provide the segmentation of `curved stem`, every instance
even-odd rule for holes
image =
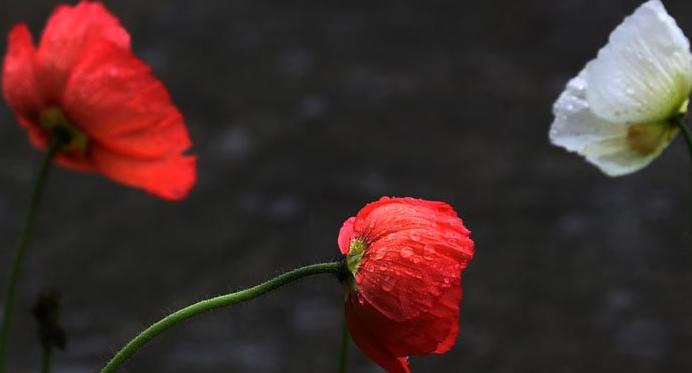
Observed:
[[[24,222],[24,225],[16,245],[15,254],[10,273],[5,293],[3,319],[0,328],[0,373],[5,373],[7,347],[12,319],[14,304],[16,296],[16,287],[21,276],[22,266],[26,252],[40,205],[44,187],[48,176],[53,157],[60,147],[62,143],[57,135],[55,136],[50,146],[42,160],[36,181],[32,192],[27,215]]]
[[[52,353],[52,347],[49,345],[44,345],[42,350],[41,371],[43,373],[49,373],[51,369]]]
[[[166,330],[185,320],[205,312],[219,308],[236,304],[252,299],[292,282],[305,277],[318,274],[332,273],[336,274],[342,271],[342,262],[330,262],[310,265],[289,271],[263,283],[247,289],[224,295],[204,300],[181,309],[169,315],[150,326],[129,342],[119,351],[101,371],[103,373],[115,372],[120,366],[149,341]]]
[[[342,326],[341,347],[340,346],[339,360],[338,373],[346,373],[348,357],[349,343],[349,334],[347,324],[345,318]]]
[[[691,159],[692,159],[692,134],[686,124],[684,118],[679,118],[681,119],[675,120],[676,124],[681,131],[686,142],[689,150]]]

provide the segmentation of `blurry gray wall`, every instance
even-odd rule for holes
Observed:
[[[336,236],[342,222],[367,202],[388,194],[449,201],[459,211],[476,242],[477,256],[465,274],[461,332],[456,347],[446,355],[412,359],[413,372],[566,373],[597,372],[692,372],[692,277],[690,161],[681,139],[647,169],[625,178],[608,178],[578,157],[548,144],[547,131],[552,120],[551,105],[568,81],[603,46],[610,31],[640,3],[628,0],[594,1],[272,1],[264,0],[146,1],[124,0],[106,2],[132,34],[135,52],[151,64],[185,114],[199,160],[199,182],[187,201],[171,204],[96,176],[55,168],[26,267],[13,343],[12,372],[36,372],[39,351],[29,310],[38,291],[49,286],[63,292],[64,320],[70,339],[67,351],[56,355],[55,373],[96,371],[123,343],[164,314],[198,299],[249,285],[297,265],[338,258]],[[326,277],[310,279],[235,309],[216,311],[167,332],[130,361],[126,372],[330,372],[336,365],[343,294],[338,282]],[[30,147],[8,108],[0,104],[0,270],[2,287],[40,155]],[[56,1],[0,0],[0,34],[5,35],[14,22],[27,21],[37,37]],[[692,36],[692,1],[672,0],[664,2],[683,30]],[[375,366],[352,349],[351,372],[377,372]]]

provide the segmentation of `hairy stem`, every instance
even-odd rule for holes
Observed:
[[[247,289],[201,301],[174,312],[150,326],[129,342],[119,351],[101,371],[103,373],[109,373],[114,372],[135,353],[149,341],[166,330],[188,319],[208,311],[223,307],[234,305],[255,298],[299,279],[313,275],[329,273],[336,274],[343,270],[341,262],[330,262],[310,265],[289,271],[263,283]]]

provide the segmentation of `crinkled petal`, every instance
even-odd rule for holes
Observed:
[[[369,314],[381,315],[381,320],[373,320],[371,328],[383,329],[381,340],[391,352],[399,356],[420,355],[448,350],[454,343],[460,311],[461,293],[460,277],[461,273],[461,265],[453,259],[437,253],[441,244],[432,243],[428,246],[409,243],[400,246],[393,242],[383,242],[381,246],[373,245],[368,251],[356,276],[356,291],[358,296],[370,310]]]
[[[348,294],[347,311],[351,320],[349,326],[363,341],[357,342],[368,356],[382,365],[407,356],[446,352],[454,345],[458,330],[458,323],[462,293],[460,279],[461,273],[473,256],[473,242],[468,238],[469,233],[453,209],[446,203],[407,198],[383,198],[378,201],[367,205],[359,212],[353,224],[352,237],[364,238],[368,244],[355,277],[356,288]]]
[[[677,133],[676,129],[664,123],[655,123],[647,125],[646,133],[654,139],[643,150],[634,136],[638,133],[632,124],[610,122],[594,115],[586,98],[587,93],[590,89],[587,66],[578,76],[570,81],[564,91],[556,102],[553,109],[555,118],[550,130],[550,140],[554,144],[581,155],[608,175],[613,176],[619,176],[637,171],[651,163],[667,146],[674,138]]]
[[[195,157],[176,154],[153,160],[143,160],[116,153],[95,144],[89,151],[91,161],[95,169],[112,179],[126,185],[143,189],[159,197],[171,200],[180,200],[188,194],[196,180],[196,162]]]
[[[607,45],[599,51],[598,57],[587,66],[586,73],[589,88],[586,92],[586,98],[592,110],[597,116],[610,122],[623,123],[653,123],[668,119],[671,115],[676,114],[689,95],[692,84],[692,56],[689,50],[689,42],[672,17],[668,14],[660,1],[652,0],[642,5],[620,25],[611,34]]]
[[[445,307],[445,315],[456,321],[459,307],[458,302],[447,302],[443,297],[449,294],[448,289],[460,287],[459,279],[463,265],[444,253],[456,250],[447,244],[447,237],[428,232],[422,229],[410,229],[391,234],[371,244],[362,259],[356,278],[357,290],[372,305],[389,318],[398,321],[410,320],[432,311],[433,307],[442,312],[441,307]],[[465,239],[464,242],[470,245],[470,240]],[[445,306],[452,304],[451,308]]]
[[[172,102],[166,88],[152,73],[149,67],[130,52],[108,43],[93,45],[86,50],[75,68],[66,88],[63,100],[63,107],[68,117],[95,142],[112,151],[123,155],[141,159],[152,160],[162,157],[171,157],[184,152],[192,145],[181,113]]]
[[[462,221],[451,206],[443,202],[432,201],[410,198],[392,198],[384,197],[377,201],[370,203],[360,210],[354,223],[354,235],[366,238],[367,242],[374,242],[390,234],[412,229],[417,229],[422,231],[439,232],[447,236],[446,238],[453,244],[443,251],[443,255],[447,255],[460,261],[464,267],[471,258],[473,254],[472,246],[462,245],[457,245],[458,241],[471,241],[467,238],[470,232],[464,226]]]
[[[47,97],[52,100],[59,101],[64,86],[74,66],[87,46],[95,42],[109,42],[121,48],[130,50],[130,36],[115,17],[100,2],[81,1],[76,6],[62,5],[57,6],[46,25],[38,48],[39,80]]]

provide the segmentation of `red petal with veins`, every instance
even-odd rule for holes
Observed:
[[[53,101],[59,101],[60,97],[74,65],[78,62],[86,48],[93,43],[110,42],[125,50],[130,50],[130,36],[115,17],[100,3],[96,2],[82,1],[76,6],[61,5],[57,6],[46,25],[41,38],[38,50],[38,76],[47,98]]]
[[[446,203],[407,198],[385,198],[364,207],[354,220],[349,219],[345,225],[353,226],[349,241],[356,238],[364,239],[368,244],[355,277],[357,288],[349,294],[346,306],[347,318],[353,338],[366,355],[391,372],[399,372],[400,359],[408,356],[447,352],[454,344],[458,330],[459,307],[462,296],[460,277],[474,253],[473,244],[469,237],[469,233],[453,209]],[[340,243],[347,240],[340,235]]]
[[[63,99],[63,107],[68,117],[81,124],[80,128],[85,131],[91,140],[115,152],[131,157],[151,160],[171,154],[178,154],[188,149],[191,144],[181,113],[172,103],[167,91],[161,82],[154,77],[148,66],[136,57],[129,51],[121,49],[109,43],[92,45],[84,54],[76,66],[66,87]]]
[[[62,165],[84,171],[96,171],[123,184],[144,189],[158,196],[169,199],[180,199],[186,196],[196,180],[196,158],[184,154],[191,145],[182,114],[172,102],[166,88],[152,73],[149,67],[130,52],[130,36],[114,16],[100,3],[83,1],[75,6],[62,5],[57,7],[47,23],[38,50],[34,50],[30,33],[24,25],[15,26],[10,34],[3,70],[3,91],[8,103],[15,113],[21,125],[28,129],[30,142],[39,149],[46,149],[51,135],[38,124],[39,114],[46,109],[58,107],[73,127],[86,136],[89,141],[84,151],[58,151],[56,161]]]
[[[195,181],[195,165],[196,161],[194,157],[174,155],[154,160],[150,160],[124,157],[120,154],[114,153],[105,148],[94,147],[91,156],[94,167],[107,176],[126,185],[142,188],[157,196],[171,200],[179,200],[186,196]]]
[[[91,141],[91,160],[96,168],[108,176],[125,184],[140,187],[164,198],[179,199],[185,196],[195,182],[195,158],[183,154],[191,145],[182,115],[172,103],[164,85],[154,77],[148,66],[130,52],[108,43],[93,44],[86,50],[76,66],[66,87],[63,100],[63,107],[68,117],[78,123]]]

